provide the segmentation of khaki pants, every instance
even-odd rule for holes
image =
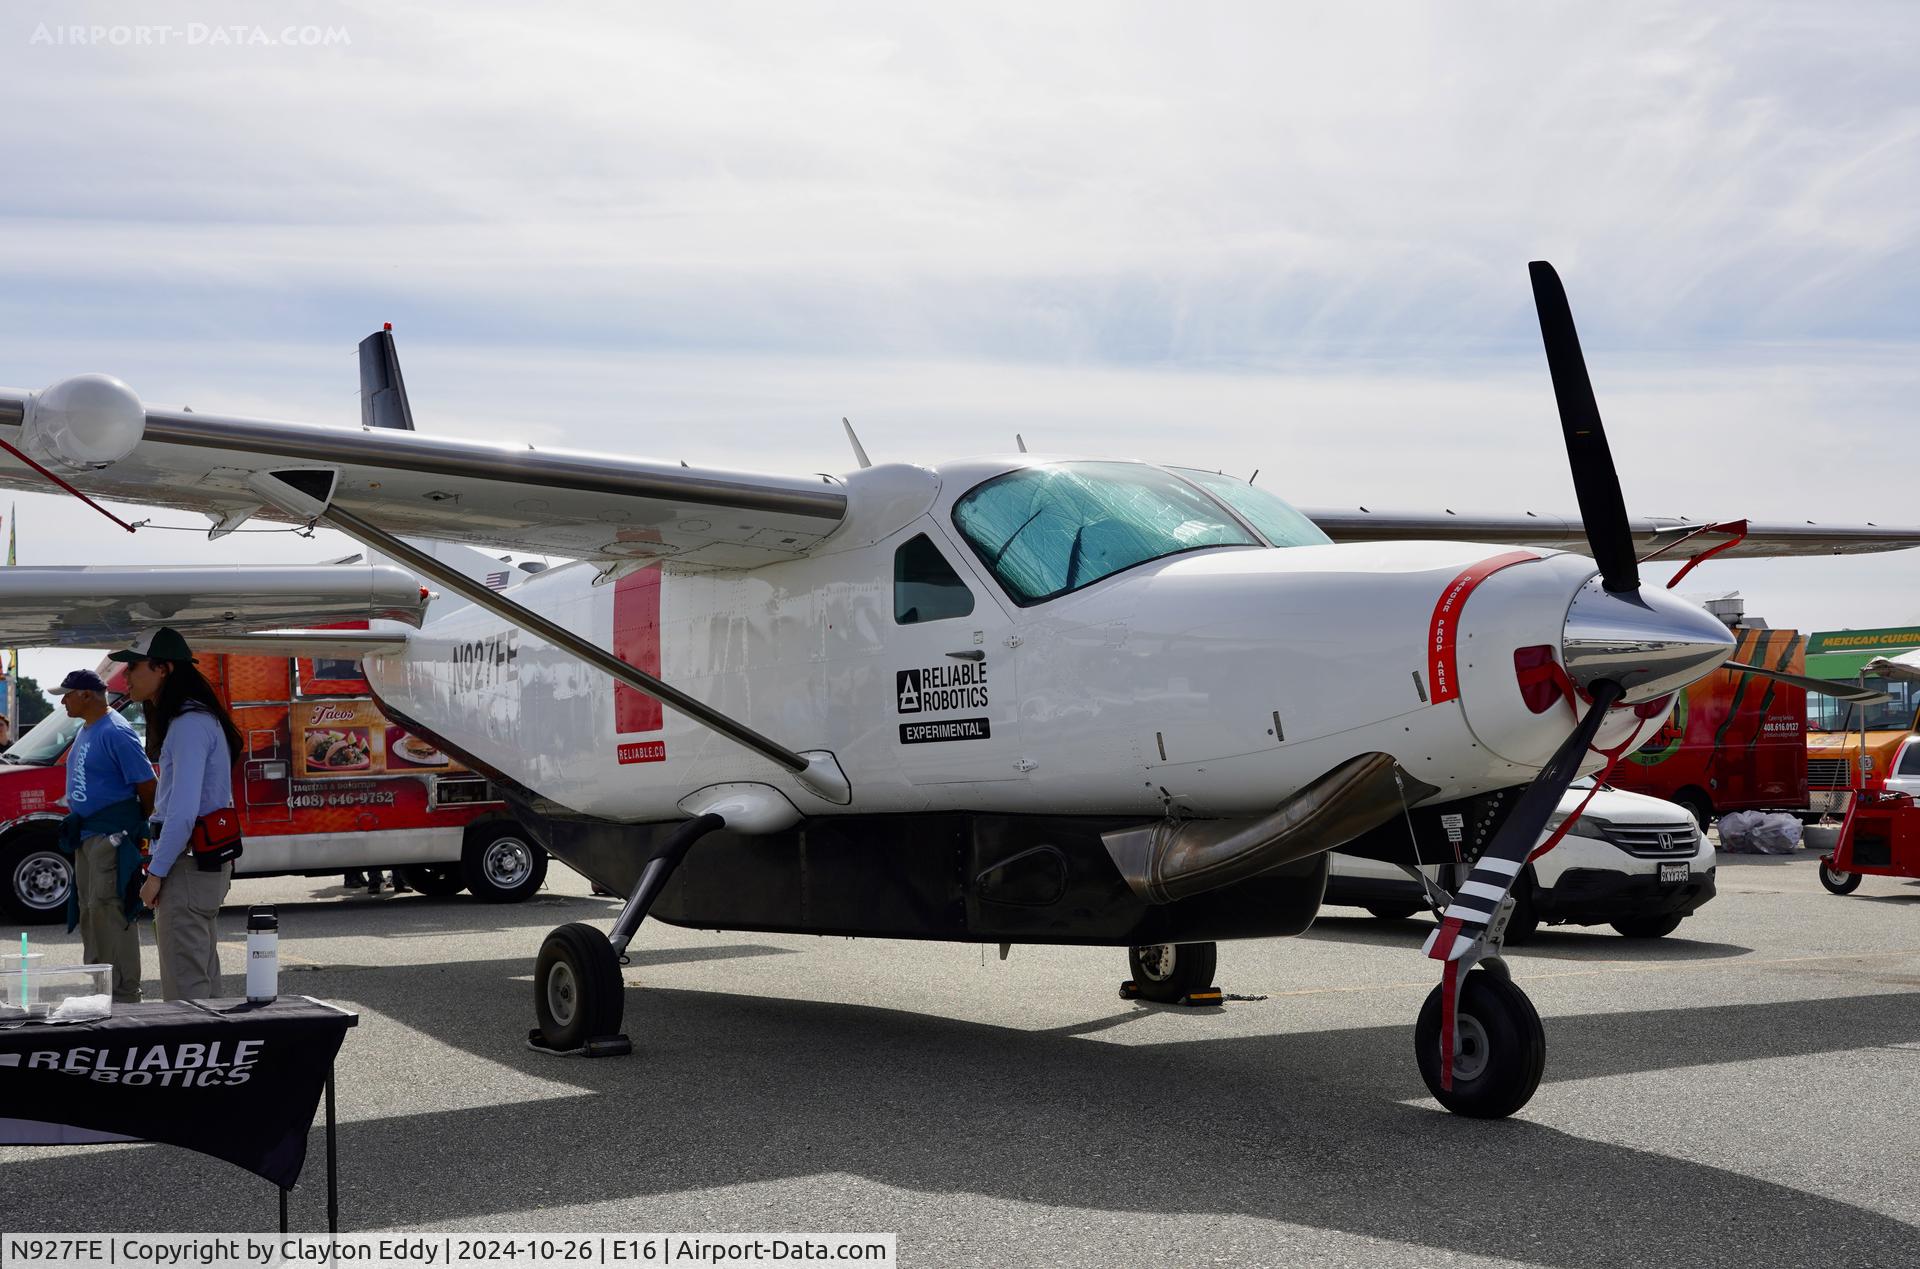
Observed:
[[[199,870],[189,855],[182,855],[163,882],[155,910],[155,933],[161,972],[162,998],[168,1000],[212,999],[220,995],[221,974],[216,926],[219,910],[230,885],[232,864],[223,865],[219,872]]]
[[[138,1003],[142,997],[142,968],[138,927],[125,918],[122,897],[118,889],[118,849],[105,834],[84,836],[75,861],[75,877],[84,960],[90,964],[112,965],[112,998],[115,1003]]]

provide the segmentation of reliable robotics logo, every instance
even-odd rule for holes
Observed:
[[[85,1048],[0,1055],[0,1066],[50,1071],[86,1078],[95,1082],[133,1086],[184,1087],[238,1086],[247,1082],[260,1059],[265,1040],[243,1040],[119,1047]]]
[[[965,709],[985,709],[989,702],[987,666],[984,661],[961,661],[896,671],[897,713],[929,713]]]

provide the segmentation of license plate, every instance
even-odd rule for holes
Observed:
[[[1686,863],[1663,863],[1658,865],[1659,873],[1658,879],[1660,884],[1665,885],[1685,884],[1689,880],[1690,866]]]

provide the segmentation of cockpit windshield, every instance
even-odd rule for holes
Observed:
[[[1062,595],[1139,564],[1173,554],[1213,546],[1261,546],[1260,542],[1214,501],[1180,479],[1158,468],[1132,463],[1075,462],[1021,469],[984,482],[958,500],[952,516],[957,529],[1012,599],[1023,607]]]
[[[1197,484],[1230,507],[1277,547],[1286,547],[1330,544],[1331,540],[1313,521],[1279,497],[1251,484],[1219,473],[1175,467],[1177,474]]]

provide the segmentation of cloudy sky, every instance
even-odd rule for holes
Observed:
[[[851,462],[837,420],[850,414],[875,458],[923,460],[1012,446],[1167,459],[1245,473],[1300,503],[1571,511],[1573,505],[1524,264],[1551,258],[1565,277],[1634,513],[1920,524],[1913,467],[1920,338],[1920,9],[1901,4],[1569,5],[776,4],[14,3],[1,8],[0,382],[31,389],[83,370],[118,374],[154,404],[346,424],[357,422],[355,342],[392,320],[422,430],[775,470],[844,470]],[[1804,629],[1920,622],[1920,557],[1708,564],[1699,588],[1744,591],[1751,611]],[[281,534],[124,533],[67,499],[19,498],[21,563],[310,561],[353,548]],[[27,671],[56,678],[73,653],[28,654]]]

